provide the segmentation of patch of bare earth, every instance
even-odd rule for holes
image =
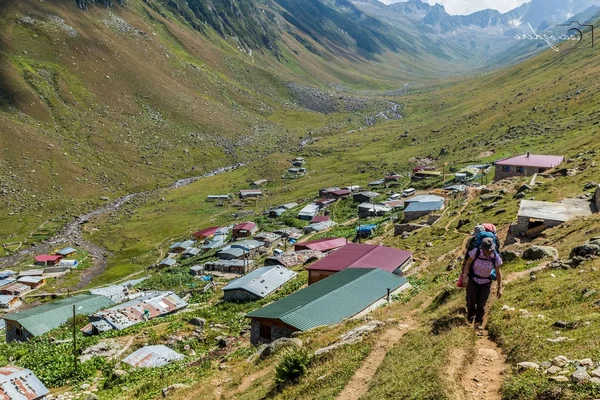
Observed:
[[[464,390],[465,399],[490,400],[497,400],[501,399],[501,389],[504,373],[508,366],[502,353],[499,347],[488,338],[487,331],[483,331],[476,341],[476,350],[473,362],[466,366],[466,370],[462,380],[462,386]]]

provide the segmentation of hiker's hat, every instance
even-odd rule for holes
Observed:
[[[490,237],[486,237],[482,240],[481,245],[481,247],[483,250],[490,251],[495,249],[495,245],[493,239]]]

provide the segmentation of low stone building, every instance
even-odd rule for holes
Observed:
[[[591,216],[596,206],[590,201],[578,199],[565,199],[560,202],[551,202],[527,200],[521,200],[520,207],[517,217],[517,223],[511,226],[511,232],[515,235],[533,237],[537,236],[547,229],[560,225],[565,222],[578,217]]]

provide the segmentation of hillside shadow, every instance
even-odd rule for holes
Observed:
[[[16,105],[16,98],[12,87],[10,83],[11,79],[8,73],[10,63],[5,53],[8,51],[8,45],[5,41],[5,39],[0,30],[0,108],[4,108]],[[8,7],[8,1],[0,1],[0,15],[6,15]]]

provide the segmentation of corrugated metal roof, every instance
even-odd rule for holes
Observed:
[[[207,266],[226,267],[243,267],[247,265],[251,265],[255,262],[252,260],[240,260],[235,259],[231,260],[226,260],[210,261],[204,264],[204,266],[209,267]]]
[[[265,266],[277,265],[281,265],[285,267],[292,267],[298,265],[302,265],[309,261],[309,260],[320,259],[324,257],[324,255],[322,252],[313,250],[301,250],[296,252],[286,253],[281,255],[269,257],[265,260]]]
[[[39,255],[35,257],[35,261],[38,262],[54,262],[59,260],[63,257],[59,255],[52,255],[42,254],[44,255]]]
[[[0,304],[4,304],[6,305],[8,304],[16,298],[16,296],[8,295],[0,295]]]
[[[42,276],[44,272],[42,271],[44,270],[34,269],[36,270],[31,270],[21,271],[19,274],[20,277],[27,276]]]
[[[405,214],[407,212],[434,211],[443,209],[444,205],[444,201],[439,201],[437,202],[411,202],[404,210]]]
[[[247,221],[249,222],[245,222],[235,225],[233,228],[233,230],[245,230],[250,231],[255,229],[256,227],[257,229],[257,225],[253,222]]]
[[[166,258],[159,262],[159,266],[160,265],[172,266],[176,264],[178,262],[174,259],[170,258]]]
[[[392,208],[389,207],[383,204],[375,203],[362,203],[357,207],[361,210],[381,212],[387,213],[392,211]]]
[[[380,196],[380,194],[375,192],[369,191],[365,191],[367,192],[362,192],[354,194],[354,196],[358,197],[362,196],[370,198],[375,198]]]
[[[306,268],[308,270],[316,270],[339,271],[349,268],[375,268],[387,271],[392,272],[412,258],[412,253],[408,251],[377,245],[348,243],[343,247],[330,254],[324,258],[314,263]]]
[[[346,238],[324,238],[295,244],[295,249],[296,251],[304,249],[309,250],[323,251],[327,251],[335,249],[343,246],[347,244],[348,242]]]
[[[308,204],[299,211],[298,215],[301,216],[308,216],[313,217],[317,214],[320,209],[319,205],[313,204]]]
[[[221,228],[217,227],[210,227],[198,231],[193,234],[193,236],[198,237],[207,237],[212,236]]]
[[[66,256],[77,252],[77,250],[72,247],[66,247],[56,252],[56,254],[63,256]]]
[[[250,251],[264,246],[264,242],[263,242],[256,240],[245,240],[241,241],[234,242],[229,246],[227,247],[235,248],[244,249],[242,250]]]
[[[16,282],[14,282],[0,288],[3,292],[7,292],[19,294],[30,290],[31,288],[28,286],[24,284]]]
[[[359,313],[380,299],[387,295],[387,289],[393,291],[408,283],[406,279],[379,269],[357,269],[351,268],[337,273],[271,304],[246,315],[251,318],[260,318],[277,319],[300,330],[307,330],[319,326],[336,324]]]
[[[336,225],[338,225],[333,221],[322,221],[324,222],[312,223],[306,227],[304,229],[305,232],[320,232],[328,229]]]
[[[431,195],[419,195],[405,200],[405,203],[426,202],[437,202],[441,201],[444,202],[445,198],[439,196]]]
[[[0,280],[0,288],[1,288],[13,282],[14,282],[14,280],[4,279],[2,280]]]
[[[105,310],[95,313],[92,318],[98,320],[103,320],[110,324],[114,329],[121,330],[141,322],[147,320],[171,313],[184,308],[189,304],[172,292],[150,292],[139,298]]]
[[[263,246],[265,242],[273,242],[279,240],[282,236],[279,234],[271,232],[264,232],[254,236],[254,238],[258,240],[263,242]]]
[[[26,276],[19,278],[17,281],[21,283],[28,283],[37,284],[43,281],[44,279],[43,277],[37,276]]]
[[[189,256],[195,256],[199,254],[200,250],[200,249],[193,247],[189,247],[181,254]]]
[[[242,277],[236,279],[223,288],[223,291],[240,289],[245,290],[261,298],[265,297],[277,289],[290,280],[297,276],[297,273],[280,266],[270,266],[259,268]]]
[[[216,249],[224,246],[226,237],[221,235],[217,235],[219,236],[214,236],[212,240],[207,244],[202,247],[202,249],[208,250],[212,249]]]
[[[127,281],[117,285],[111,285],[103,287],[90,290],[90,293],[107,297],[114,301],[114,302],[119,303],[126,299],[130,293],[130,288],[142,282],[149,278],[145,277],[139,279]]]
[[[5,279],[9,277],[18,274],[14,271],[10,270],[2,270],[4,271],[0,271],[0,279]]]
[[[274,232],[280,234],[285,237],[296,239],[300,238],[303,235],[301,230],[297,229],[299,228],[287,227],[289,228],[282,228],[275,231]]]
[[[42,398],[50,392],[37,377],[33,372],[27,369],[11,365],[8,365],[0,368],[0,398],[10,400],[36,400]]]
[[[163,345],[155,345],[153,346],[146,346],[139,349],[122,360],[124,362],[134,367],[147,368],[161,367],[174,361],[178,361],[185,358],[182,354],[178,353],[171,349]]]
[[[546,168],[552,168],[559,165],[564,161],[564,157],[560,156],[546,155],[537,155],[532,154],[528,155],[523,155],[519,156],[498,161],[494,164],[498,165],[521,166],[526,166]]]
[[[5,320],[14,321],[18,323],[25,329],[34,336],[38,336],[58,327],[72,317],[72,306],[75,305],[76,313],[84,315],[91,314],[103,308],[116,304],[109,299],[103,296],[88,294],[81,294],[49,303],[36,307],[15,313],[9,314],[3,317]]]

